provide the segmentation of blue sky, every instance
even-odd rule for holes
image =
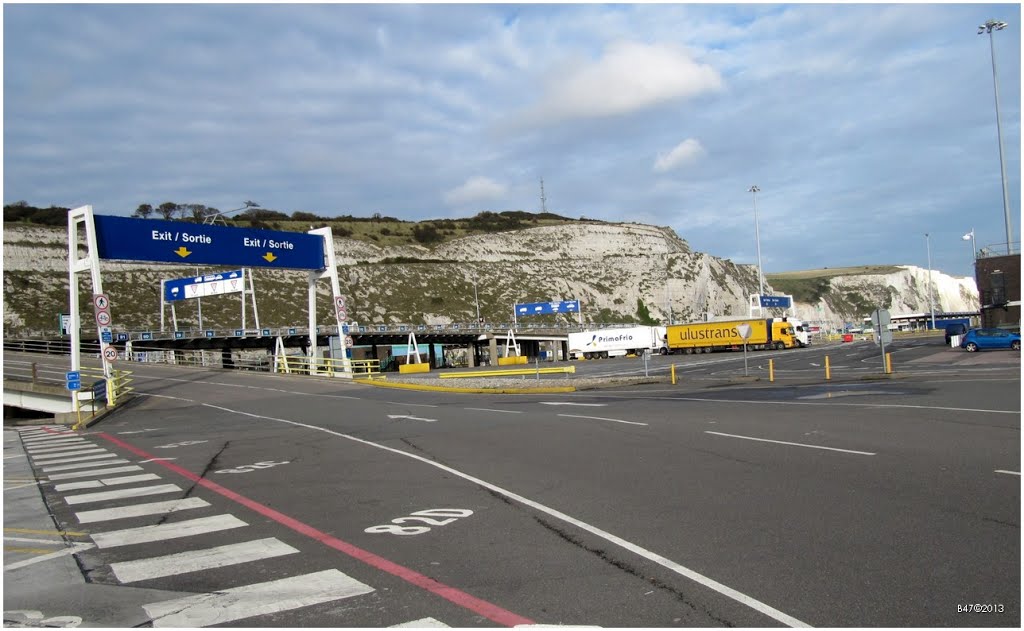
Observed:
[[[960,238],[974,227],[979,247],[1006,242],[988,35],[976,35],[977,26],[992,17],[1010,24],[994,35],[1013,235],[1020,242],[1021,21],[1019,4],[570,5],[291,5],[26,5],[3,5],[4,59],[4,203],[24,200],[36,206],[90,204],[101,214],[129,215],[140,203],[199,203],[229,211],[250,199],[275,210],[368,216],[376,212],[408,220],[469,216],[483,210],[540,210],[539,180],[543,177],[547,210],[568,216],[669,225],[696,250],[742,263],[757,263],[751,184],[756,184],[762,260],[765,273],[863,264],[927,264],[926,231],[930,236],[933,269],[971,276],[971,244]]]

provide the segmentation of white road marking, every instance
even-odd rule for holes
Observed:
[[[751,437],[711,431],[706,430],[704,433],[728,437],[738,438],[747,440],[795,446],[855,454],[862,455],[873,456],[877,453],[852,450],[813,445],[791,442],[782,441]]]
[[[614,422],[635,425],[646,426],[649,424],[638,422],[634,422],[615,419],[600,417],[565,414],[558,414],[557,416],[561,417],[576,418],[597,420]]]
[[[569,406],[592,407],[605,407],[609,404],[601,403],[586,403],[564,402],[538,402],[542,405],[559,406]]]
[[[38,436],[30,436],[26,437],[23,433],[22,441],[25,446],[40,445],[49,444],[54,445],[67,443],[82,442],[86,440],[83,437],[76,434],[68,435],[56,435],[46,434]]]
[[[1003,474],[1021,476],[1021,472],[1017,472],[1005,470],[996,470],[993,472]]]
[[[75,464],[43,467],[43,471],[48,473],[55,471],[65,471],[77,469],[82,469],[90,467],[99,467],[117,464],[129,464],[129,460],[117,459],[113,454],[107,457],[116,459],[112,460],[99,462],[86,462]],[[86,460],[95,460],[91,457]]]
[[[130,431],[118,432],[119,435],[125,435],[143,433],[153,431],[158,431],[155,429],[144,429],[140,430],[136,430]]]
[[[146,526],[92,534],[91,538],[98,548],[109,548],[191,536],[247,526],[247,523],[229,514],[224,514],[183,521]]]
[[[391,625],[389,628],[449,628],[449,626],[431,617],[424,618],[395,625]],[[517,625],[518,628],[524,625]]]
[[[438,407],[437,405],[423,404],[418,404],[402,402],[384,401],[384,403],[388,404],[404,406],[417,407],[423,407],[434,408]]]
[[[373,588],[334,569],[245,586],[220,590],[214,593],[191,596],[178,599],[142,605],[155,627],[177,627],[194,628],[226,623],[258,615],[264,615],[357,596],[373,592]]]
[[[96,446],[82,439],[75,439],[70,441],[63,441],[59,443],[48,442],[36,443],[28,443],[24,445],[25,451],[31,453],[49,450],[77,448],[82,448]]]
[[[437,422],[436,419],[431,419],[423,418],[407,415],[386,415],[391,419],[401,419],[414,420],[426,422]]]
[[[92,543],[78,543],[59,551],[6,565],[4,567],[5,572],[21,568],[41,562],[68,555],[77,553],[81,551],[95,547]]]
[[[590,533],[626,550],[662,566],[707,588],[717,592],[786,625],[796,627],[808,627],[809,625],[762,602],[690,569],[678,563],[573,517],[481,479],[421,456],[350,435],[309,424],[251,413],[179,397],[166,397],[197,403],[210,408],[247,417],[278,422],[321,432],[409,458],[444,471],[509,498]]]
[[[163,556],[109,564],[111,569],[120,583],[127,583],[221,567],[298,553],[298,550],[274,538],[267,538],[259,540],[221,546],[203,550],[196,550]]]
[[[3,541],[10,541],[22,543],[33,543],[53,545],[64,545],[64,539],[40,539],[9,536],[4,536]]]
[[[24,454],[16,454],[12,455],[4,456],[3,459],[4,460],[16,458],[20,458],[24,457]]]
[[[52,464],[56,462],[73,462],[87,459],[86,455],[93,459],[112,456],[113,454],[101,448],[97,447],[92,449],[80,451],[76,451],[63,454],[51,454],[43,456],[33,456],[33,462],[40,464]],[[69,458],[69,456],[75,456],[75,458]]]
[[[97,445],[83,442],[79,444],[54,447],[48,446],[44,448],[31,449],[30,448],[25,451],[34,457],[40,455],[58,453],[66,453],[74,450],[78,450],[90,448],[97,448]]]
[[[179,511],[206,507],[211,505],[202,498],[190,497],[184,499],[138,504],[128,506],[79,512],[75,516],[80,524],[90,523],[143,516],[175,513]]]
[[[48,475],[49,481],[61,480],[104,475],[130,472],[135,471],[143,471],[142,467],[131,465],[130,466],[116,467],[105,469],[98,469],[68,473]]]
[[[94,456],[77,456],[73,458],[61,458],[52,460],[48,460],[45,462],[36,462],[36,464],[46,465],[51,464],[57,464],[69,462],[84,462],[87,460],[101,460],[104,458],[117,458],[117,455],[109,452],[104,452],[101,454],[97,454]]]
[[[139,475],[109,478],[98,480],[83,481],[60,484],[53,486],[56,491],[61,492],[91,488],[101,488],[107,486],[114,486],[139,482],[150,481],[160,479],[156,474],[149,473]]]
[[[86,503],[152,495],[175,492],[180,492],[182,489],[176,485],[171,484],[133,488],[65,496],[64,499],[68,505],[74,505]]]
[[[1021,415],[1021,410],[1000,410],[904,404],[828,402],[804,401],[750,400],[713,398],[709,397],[650,396],[627,397],[633,400],[695,401],[735,404],[749,404],[759,406],[771,405],[794,406],[815,406],[838,407],[873,408],[883,409],[887,408],[906,409],[941,410],[945,411]],[[611,396],[613,395],[587,394],[592,397]],[[624,398],[626,394],[615,394],[615,398]]]
[[[465,408],[466,410],[479,411],[491,412],[500,413],[515,414],[519,414],[523,413],[522,411],[506,410],[495,409],[479,408]]]
[[[3,489],[5,492],[9,490],[15,490],[37,485],[34,482],[32,483],[25,483],[12,486],[4,486]]]
[[[148,459],[139,461],[139,464],[147,463],[157,461],[169,461],[178,459],[173,457],[156,457]]]

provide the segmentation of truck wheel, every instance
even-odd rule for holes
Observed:
[[[705,347],[704,349],[704,353],[711,353],[713,350],[713,348],[711,347]]]
[[[608,357],[608,355],[607,351],[600,353],[600,358],[605,359],[609,358]]]
[[[775,348],[776,350],[780,350],[784,349],[785,345],[782,341],[779,341],[775,343]]]
[[[669,352],[667,348],[663,347],[660,350],[660,355],[665,356],[669,354]]]

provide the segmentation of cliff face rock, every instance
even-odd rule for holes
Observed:
[[[639,304],[658,320],[681,322],[703,319],[704,314],[746,316],[748,295],[757,289],[756,268],[694,251],[669,228],[627,223],[580,222],[498,233],[479,234],[446,242],[432,248],[414,244],[388,247],[346,238],[334,238],[342,294],[346,295],[350,320],[362,324],[444,324],[475,321],[478,300],[481,317],[494,324],[511,323],[514,303],[581,299],[584,321],[599,323],[634,321]],[[68,312],[67,229],[5,223],[4,230],[4,335],[56,333],[58,313]],[[830,325],[862,318],[865,305],[887,307],[894,313],[927,311],[927,270],[906,266],[885,275],[831,276],[820,299],[796,304],[799,318]],[[161,323],[160,280],[195,276],[196,266],[101,261],[104,290],[111,298],[115,329],[159,331]],[[260,327],[306,326],[307,272],[254,268],[253,273]],[[954,278],[932,271],[936,292],[936,310],[963,311],[977,310],[977,294],[973,279]],[[234,329],[241,325],[240,294],[204,299],[202,303],[203,328]],[[164,309],[164,328],[190,329],[199,327],[197,301],[180,301]],[[318,282],[318,323],[334,323],[328,282]],[[86,273],[78,280],[82,310],[86,314],[92,287]],[[542,316],[519,324],[566,322],[566,316]],[[255,326],[255,316],[249,308],[247,327]],[[203,267],[202,273],[225,270]]]

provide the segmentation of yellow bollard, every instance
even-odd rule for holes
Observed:
[[[827,381],[831,379],[830,370],[830,361],[828,356],[825,356],[825,377]]]
[[[886,374],[892,374],[892,372],[891,353],[886,353]]]
[[[671,364],[671,381],[672,385],[676,385],[677,384],[676,373],[676,368],[675,364]]]
[[[769,360],[769,380],[770,382],[774,382],[774,360],[770,359]]]

